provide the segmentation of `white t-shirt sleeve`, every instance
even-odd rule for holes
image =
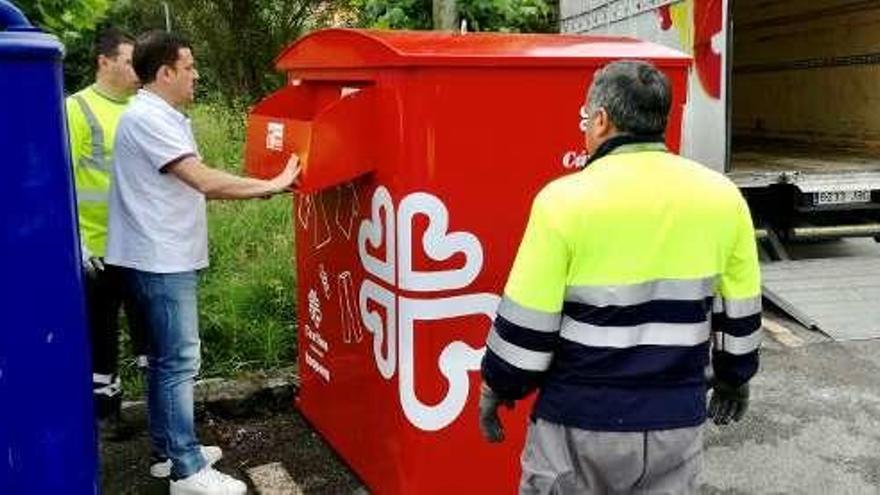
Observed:
[[[197,151],[189,136],[180,131],[181,126],[172,122],[168,116],[154,114],[146,118],[136,119],[132,128],[132,137],[142,149],[152,167],[156,170],[162,172],[164,167],[189,156],[198,156]]]

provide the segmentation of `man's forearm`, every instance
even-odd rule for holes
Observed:
[[[195,157],[189,157],[177,163],[170,165],[167,172],[173,174],[188,185],[203,194],[210,199],[244,199],[266,197],[282,191],[283,187],[275,180],[264,180],[239,176],[226,172],[208,167]]]
[[[209,199],[245,199],[268,196],[280,192],[280,188],[271,181],[239,176],[215,169],[206,168],[205,176],[200,180],[198,189]]]
[[[544,373],[520,369],[505,361],[489,349],[487,349],[481,364],[481,373],[484,383],[496,393],[500,399],[515,401],[523,398],[538,388]]]

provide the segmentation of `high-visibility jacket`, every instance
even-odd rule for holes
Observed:
[[[107,202],[111,177],[113,143],[118,122],[129,101],[116,100],[97,91],[93,85],[71,96],[66,99],[66,111],[78,208],[80,235],[86,248],[95,256],[104,256],[106,247],[108,212]]]
[[[753,225],[748,207],[736,186],[721,174],[666,151],[662,143],[618,144],[628,140],[615,138],[586,169],[550,183],[537,195],[490,334],[482,368],[484,381],[502,397],[518,399],[539,388],[533,415],[551,422],[588,430],[638,431],[696,426],[706,421],[707,368],[711,362],[716,378],[736,387],[748,381],[757,370],[761,314],[760,276]]]

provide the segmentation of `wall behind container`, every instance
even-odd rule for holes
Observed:
[[[734,134],[738,137],[778,138],[825,144],[880,148],[880,2],[873,0],[738,0],[733,3],[734,38],[733,117]]]

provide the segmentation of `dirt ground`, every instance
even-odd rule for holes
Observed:
[[[274,462],[281,462],[306,495],[342,494],[365,493],[359,480],[312,429],[299,413],[294,410],[290,402],[231,411],[223,407],[202,408],[198,414],[199,435],[203,444],[220,445],[224,451],[224,457],[216,465],[217,469],[250,483],[246,474],[246,469]],[[104,495],[126,494],[168,494],[167,482],[149,477],[149,442],[143,418],[134,421],[138,431],[133,437],[123,442],[102,441],[102,476]]]

